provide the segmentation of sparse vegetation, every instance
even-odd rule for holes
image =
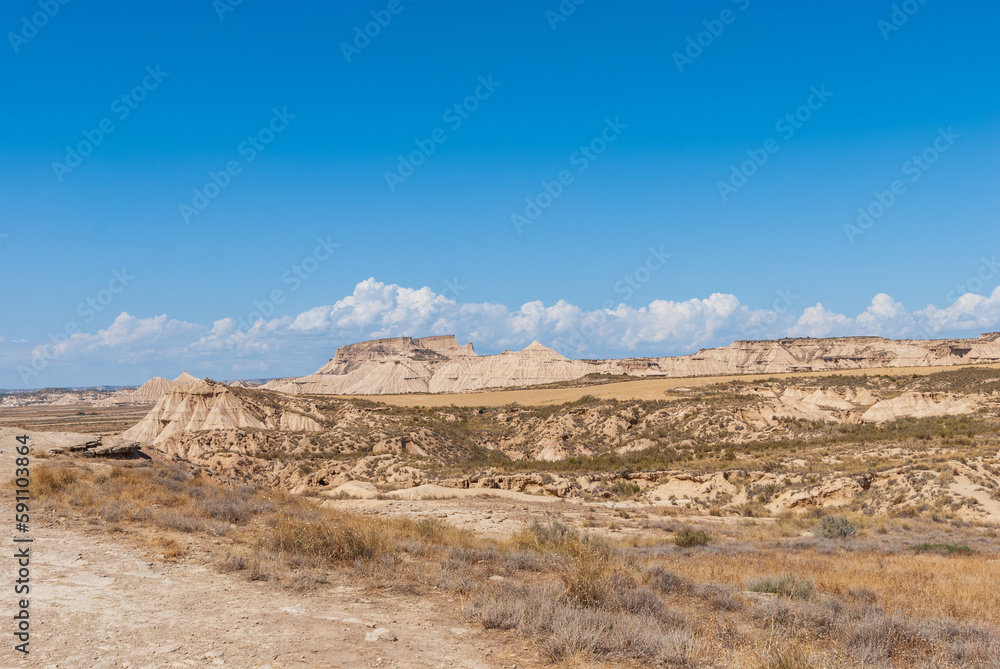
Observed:
[[[302,401],[314,406],[328,431],[281,439],[265,430],[247,429],[242,453],[213,450],[203,434],[191,438],[209,453],[293,473],[297,485],[308,480],[311,498],[228,481],[197,466],[163,460],[109,464],[57,457],[35,464],[33,487],[45,513],[92,525],[145,546],[157,561],[207,561],[220,571],[290,589],[315,591],[348,581],[383,595],[446,597],[471,620],[489,629],[506,630],[550,662],[581,666],[886,667],[990,667],[1000,648],[1000,601],[983,585],[1000,579],[995,529],[980,524],[990,499],[1000,499],[996,412],[862,424],[781,418],[760,429],[735,430],[732,415],[757,409],[761,400],[743,382],[686,389],[668,401],[580,399],[566,405],[490,407],[393,407],[363,400],[296,398],[238,390],[277,411]],[[530,505],[525,501],[490,500],[523,525],[485,536],[462,530],[440,519],[389,510],[408,470],[462,487],[484,476],[496,489],[576,496],[579,504]],[[963,383],[987,389],[1000,378],[998,370],[956,370],[940,374],[813,377],[825,387],[867,389],[884,397],[913,390],[957,391]],[[496,444],[525,444],[544,436],[557,445],[563,434],[571,457],[551,462],[515,457]],[[348,493],[332,494],[339,473],[380,483],[376,501],[355,507]],[[427,447],[427,456],[387,450],[393,438],[397,448],[412,438]],[[619,448],[641,438],[649,441],[641,450]]]
[[[975,551],[967,545],[957,545],[950,543],[943,543],[939,542],[933,543],[929,542],[925,542],[913,546],[913,550],[918,553],[926,553],[928,552],[949,555],[972,555]]]
[[[826,538],[846,538],[855,536],[858,533],[856,527],[846,518],[842,516],[825,516],[821,522],[818,531],[819,536]]]
[[[678,531],[674,537],[674,542],[678,547],[687,548],[707,545],[710,541],[710,537],[707,531],[689,528],[685,528]]]
[[[624,663],[673,666],[743,666],[741,658],[756,658],[757,666],[827,666],[835,657],[878,658],[887,667],[922,666],[923,658],[937,657],[947,666],[981,667],[1000,642],[994,628],[983,628],[980,622],[1000,617],[1000,604],[979,586],[1000,575],[996,559],[955,561],[947,573],[933,561],[966,553],[967,543],[934,540],[909,547],[904,538],[922,533],[932,537],[934,524],[913,526],[914,521],[882,521],[887,544],[874,553],[827,542],[827,537],[803,540],[796,531],[816,521],[788,515],[765,525],[738,526],[719,530],[728,550],[689,551],[687,547],[707,544],[708,532],[685,525],[674,526],[674,542],[617,543],[598,533],[587,533],[561,520],[533,521],[509,539],[489,539],[458,529],[436,518],[377,517],[319,508],[307,500],[275,491],[220,483],[190,467],[164,463],[118,466],[47,463],[37,468],[35,481],[42,504],[50,511],[80,515],[119,534],[133,535],[164,561],[184,561],[196,557],[184,544],[201,536],[219,539],[206,557],[221,571],[297,589],[320,589],[345,577],[374,589],[419,595],[431,587],[462,595],[469,616],[488,629],[515,630],[530,639],[549,662],[586,658],[620,667]],[[739,629],[724,648],[715,640],[725,629]],[[777,598],[754,600],[738,592],[743,589]]]
[[[815,585],[811,579],[802,578],[791,572],[787,572],[777,576],[766,576],[752,579],[747,582],[747,589],[753,592],[774,594],[797,599],[812,599],[815,593]]]

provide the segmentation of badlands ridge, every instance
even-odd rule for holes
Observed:
[[[448,393],[527,386],[576,380],[591,374],[622,375],[641,377],[684,377],[908,367],[950,366],[1000,362],[1000,333],[987,333],[976,339],[924,340],[891,340],[878,337],[802,338],[767,341],[737,341],[723,348],[705,349],[686,356],[603,360],[571,360],[536,341],[521,351],[482,356],[476,354],[471,343],[461,347],[454,336],[381,339],[348,345],[338,349],[334,358],[313,374],[299,378],[272,380],[264,388],[292,394],[374,395],[412,393]]]

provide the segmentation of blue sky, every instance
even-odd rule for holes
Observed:
[[[152,375],[175,376],[183,369],[219,378],[293,375],[313,371],[346,342],[378,336],[454,333],[490,353],[540,340],[572,357],[680,354],[742,338],[874,334],[896,337],[966,336],[1000,328],[996,177],[1000,171],[997,5],[987,2],[766,3],[748,0],[691,3],[567,1],[291,3],[280,8],[251,0],[87,3],[15,0],[1,12],[4,99],[0,129],[0,388],[137,383]]]

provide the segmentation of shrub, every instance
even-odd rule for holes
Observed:
[[[673,538],[676,545],[685,548],[707,545],[710,541],[710,536],[705,530],[697,530],[689,528],[685,528],[678,531]]]
[[[34,474],[34,478],[32,482],[33,488],[33,492],[40,497],[61,491],[74,485],[77,481],[79,477],[77,470],[65,466],[60,467],[46,467],[38,468]]]
[[[665,594],[688,593],[693,588],[693,584],[687,579],[657,565],[648,571],[647,576],[649,586],[658,592]]]
[[[799,599],[811,599],[815,593],[815,585],[811,579],[802,578],[791,572],[787,572],[779,576],[766,576],[751,580],[747,582],[747,589],[753,592],[774,594]]]
[[[620,480],[613,483],[610,489],[612,493],[620,497],[630,498],[636,496],[642,492],[642,488],[639,485],[626,480]]]
[[[822,519],[817,533],[822,537],[827,538],[844,538],[856,536],[857,531],[856,527],[846,518],[841,516],[827,516]]]
[[[540,551],[548,549],[555,549],[567,542],[579,540],[579,536],[577,532],[559,521],[554,521],[543,524],[534,519],[527,527],[513,538],[514,544],[521,547],[532,548]]]
[[[935,543],[925,542],[911,547],[918,553],[928,552],[946,555],[972,555],[975,551],[967,545],[959,545],[948,543]]]
[[[570,552],[559,566],[559,576],[563,584],[566,598],[582,606],[596,606],[607,598],[609,585],[608,577],[613,570],[613,553],[608,546],[600,545],[593,542],[585,542],[581,541],[572,546]]]

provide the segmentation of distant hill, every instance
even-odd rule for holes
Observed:
[[[1000,362],[1000,333],[988,333],[974,339],[920,340],[892,340],[879,337],[793,338],[769,341],[738,341],[721,348],[705,349],[686,356],[600,360],[571,360],[536,341],[521,351],[482,356],[476,354],[471,343],[461,346],[453,335],[412,339],[408,337],[375,340],[342,346],[329,362],[310,376],[270,381],[263,388],[294,394],[345,394],[368,395],[411,393],[463,392],[491,388],[521,387],[578,379],[592,373],[646,377],[656,376],[681,377],[880,368],[948,366]]]

